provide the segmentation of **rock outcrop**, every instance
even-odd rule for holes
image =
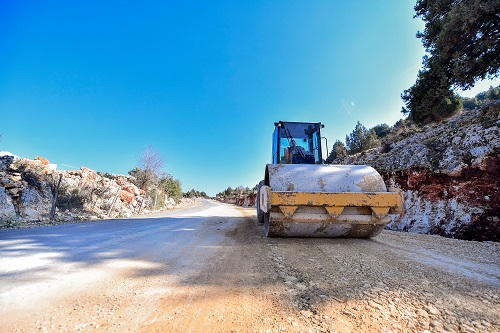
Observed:
[[[221,197],[217,198],[218,201],[229,204],[232,204],[244,207],[255,207],[256,203],[256,194],[244,194],[240,195],[235,195],[221,198]]]
[[[131,177],[119,175],[102,175],[91,169],[82,166],[80,170],[62,171],[56,171],[54,166],[47,159],[38,157],[33,160],[17,157],[11,154],[4,153],[0,158],[0,227],[18,226],[48,221],[59,179],[61,180],[55,214],[55,221],[66,221],[89,220],[118,217],[126,217],[141,213],[148,213],[147,207],[152,206],[152,199],[146,196],[144,191],[139,189],[131,181]],[[170,198],[164,198],[166,210],[179,206]],[[181,201],[180,205],[188,204]]]
[[[406,214],[400,218],[396,218],[388,225],[388,229],[422,233],[427,233],[462,239],[500,241],[500,101],[479,109],[467,110],[443,123],[425,127],[406,138],[388,145],[350,156],[335,160],[333,164],[369,164],[382,174],[388,186],[398,187],[404,191],[405,195]]]

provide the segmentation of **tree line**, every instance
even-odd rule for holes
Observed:
[[[183,197],[188,198],[203,198],[207,199],[210,198],[204,191],[200,191],[193,189],[190,190],[190,191],[183,193]]]
[[[355,154],[382,146],[386,149],[390,149],[391,144],[408,136],[419,129],[419,124],[409,118],[398,120],[392,127],[385,123],[376,125],[372,128],[368,129],[358,121],[354,129],[350,134],[346,135],[345,143],[339,140],[336,140],[325,162],[329,164],[336,159],[349,155]],[[491,87],[486,91],[479,93],[474,98],[458,97],[463,108],[472,109],[500,100],[500,86],[498,87]]]
[[[473,109],[487,104],[500,99],[500,86],[496,87],[490,87],[487,91],[479,93],[475,97],[469,98],[466,97],[462,98],[462,102],[463,108],[469,109]]]
[[[340,140],[336,140],[325,162],[330,165],[335,159],[344,157],[348,155],[353,155],[365,151],[382,146],[389,148],[390,144],[410,135],[418,129],[418,127],[413,121],[406,119],[401,119],[392,126],[390,126],[385,123],[376,125],[372,128],[368,129],[358,121],[355,126],[354,130],[350,134],[346,135],[345,143]]]
[[[252,189],[248,187],[240,186],[239,186],[234,189],[229,186],[225,190],[220,192],[216,194],[216,198],[221,199],[235,197],[248,196],[255,195],[257,192],[257,185],[255,185]]]

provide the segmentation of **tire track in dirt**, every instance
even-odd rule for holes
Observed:
[[[409,241],[405,241],[406,234],[385,232],[375,240],[353,239],[277,239],[273,247],[273,253],[283,280],[288,286],[295,307],[321,331],[351,332],[388,331],[441,331],[445,332],[466,331],[493,332],[498,330],[499,313],[491,305],[499,306],[498,290],[499,285],[483,279],[476,279],[466,271],[459,276],[429,261],[419,262],[412,254],[421,252],[421,248],[430,247],[449,256],[451,261],[462,261],[465,268],[472,255],[462,251],[452,256],[456,249],[456,241],[452,249],[448,248],[449,242],[441,238],[421,236],[420,243],[413,243],[414,235],[408,235]],[[493,245],[493,253],[477,262],[486,268],[499,257],[494,256],[499,247]],[[394,241],[395,235],[400,239],[396,246],[408,249],[397,254],[383,242]],[[467,242],[460,242],[467,252],[467,245],[476,246]],[[490,246],[486,243],[483,248]]]

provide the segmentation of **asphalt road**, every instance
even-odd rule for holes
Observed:
[[[266,238],[253,210],[202,200],[196,206],[181,210],[138,218],[68,224],[17,230],[0,230],[0,332],[72,332],[76,331],[147,332],[404,332],[500,332],[500,244],[469,242],[438,237],[385,231],[374,239],[344,239]]]

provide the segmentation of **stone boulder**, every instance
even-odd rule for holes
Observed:
[[[138,187],[133,184],[128,183],[128,184],[123,185],[121,186],[121,190],[125,191],[133,195],[139,196],[140,194],[141,196],[141,192],[138,188]]]
[[[16,158],[15,156],[7,152],[2,152],[6,155],[0,155],[0,171],[5,170],[7,170],[14,161]]]
[[[0,220],[6,220],[14,218],[17,216],[16,212],[11,196],[8,196],[4,187],[0,187]]]
[[[41,220],[48,217],[52,205],[53,197],[50,187],[46,186],[38,188],[30,186],[23,191],[17,206],[20,217],[30,221],[37,220]]]
[[[124,190],[120,190],[118,195],[119,195],[120,200],[129,204],[133,204],[132,203],[134,199],[134,194]]]
[[[86,184],[96,182],[97,178],[98,180],[98,175],[96,171],[90,169],[85,167],[81,167],[80,170],[80,178],[82,179],[82,183]]]
[[[48,165],[51,163],[48,160],[42,157],[38,156],[37,155],[34,159],[34,160],[39,161],[44,165]]]

